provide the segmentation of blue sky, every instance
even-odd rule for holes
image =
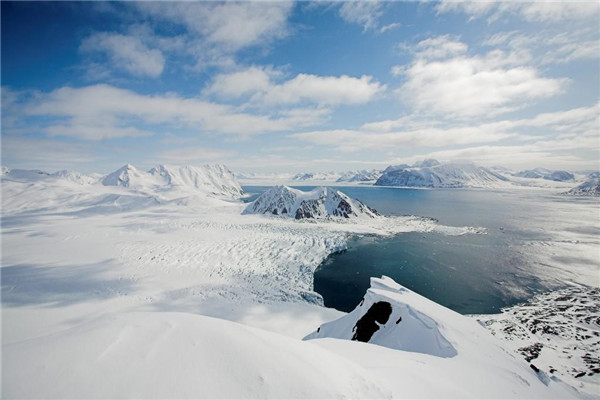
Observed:
[[[482,165],[502,165],[516,169],[543,167],[576,170],[599,169],[600,5],[596,2],[296,2],[2,2],[2,164],[12,168],[71,169],[87,172],[108,172],[128,162],[145,169],[157,164],[187,164],[224,163],[234,170],[250,172],[324,171],[375,168],[432,157],[442,160],[469,160]]]

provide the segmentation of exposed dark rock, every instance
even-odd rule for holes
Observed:
[[[369,309],[357,322],[353,329],[354,333],[352,340],[364,342],[368,342],[374,333],[380,329],[377,323],[382,324],[387,323],[392,312],[392,308],[390,302],[375,302]]]

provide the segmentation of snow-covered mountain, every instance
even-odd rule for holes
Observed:
[[[83,185],[87,185],[95,183],[98,181],[98,177],[86,175],[76,171],[72,171],[64,170],[53,173],[49,173],[41,170],[11,169],[5,166],[2,166],[2,179],[10,180],[22,182],[55,181],[66,181]]]
[[[588,180],[581,184],[569,190],[566,194],[570,195],[583,196],[600,196],[600,178],[594,178]]]
[[[489,169],[466,162],[457,162],[441,163],[432,159],[415,163],[412,167],[398,166],[391,166],[386,169],[381,177],[376,181],[375,185],[380,186],[396,186],[415,187],[446,188],[475,187],[483,188],[505,186],[508,179],[502,175]]]
[[[335,181],[340,178],[340,174],[335,172],[305,172],[301,173],[298,173],[292,177],[292,181]]]
[[[237,198],[242,196],[243,192],[233,173],[225,165],[205,165],[201,167],[187,166],[177,167],[179,166],[160,165],[151,169],[147,172],[139,170],[129,163],[105,176],[102,180],[102,184],[106,186],[119,186],[141,190],[154,190],[158,191],[173,190],[184,190],[198,192],[218,197]]]
[[[335,182],[350,182],[348,183],[357,182],[361,182],[376,181],[381,175],[383,171],[372,169],[374,170],[368,170],[348,171],[343,173]]]
[[[572,181],[575,179],[574,175],[566,171],[558,170],[550,170],[543,168],[536,168],[534,169],[521,171],[515,174],[515,176],[526,178],[537,179],[542,179],[560,182]]]
[[[250,203],[244,211],[245,214],[269,214],[287,216],[297,219],[314,218],[339,217],[347,218],[368,217],[372,218],[377,216],[377,212],[358,200],[352,199],[340,191],[325,187],[319,187],[307,192],[302,191],[285,186],[277,186],[268,190],[257,198],[254,202]]]

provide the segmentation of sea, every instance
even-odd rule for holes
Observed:
[[[461,314],[485,314],[498,313],[501,309],[527,300],[537,294],[561,288],[574,283],[569,278],[573,264],[597,270],[600,281],[600,247],[594,245],[600,236],[600,202],[594,198],[573,197],[560,194],[560,190],[536,189],[494,190],[460,189],[415,189],[362,186],[334,187],[374,208],[381,214],[393,216],[412,215],[436,219],[440,225],[484,228],[484,234],[470,234],[450,236],[441,233],[423,232],[402,233],[391,237],[369,236],[350,237],[347,250],[331,255],[314,272],[314,290],[323,296],[325,306],[348,312],[355,308],[370,285],[370,277],[389,276],[402,285]],[[251,195],[245,201],[251,201],[270,187],[264,186],[244,186],[244,190]],[[293,186],[301,190],[310,190],[315,186]],[[588,282],[593,286],[600,282]]]

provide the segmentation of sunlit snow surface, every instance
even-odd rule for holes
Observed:
[[[320,307],[321,297],[312,291],[313,270],[332,252],[345,248],[348,236],[356,233],[388,235],[402,232],[435,231],[456,235],[485,232],[476,227],[443,227],[428,219],[413,217],[375,218],[365,222],[345,221],[299,222],[277,217],[241,215],[245,205],[225,192],[198,191],[178,186],[154,192],[152,186],[127,187],[102,185],[93,180],[22,176],[17,179],[2,176],[2,397],[341,397],[416,397],[423,381],[437,381],[426,374],[461,366],[434,360],[414,384],[409,380],[392,381],[388,373],[396,368],[408,369],[427,361],[419,356],[401,357],[397,350],[361,348],[356,351],[338,343],[313,345],[297,341],[323,323],[338,318],[343,313]],[[526,369],[511,373],[516,357],[495,361],[504,372],[497,379],[517,397],[561,397],[572,394],[541,383],[538,376]],[[424,395],[439,397],[480,397],[487,393],[481,382],[457,391],[450,381],[421,388]],[[225,377],[230,364],[238,364],[235,386]],[[216,378],[197,378],[213,364]],[[333,378],[320,371],[330,368],[337,372]],[[358,360],[364,352],[369,357],[365,365]],[[327,360],[322,368],[312,365],[322,359]],[[238,322],[255,328],[246,328],[221,319]],[[288,357],[275,354],[287,351]]]

